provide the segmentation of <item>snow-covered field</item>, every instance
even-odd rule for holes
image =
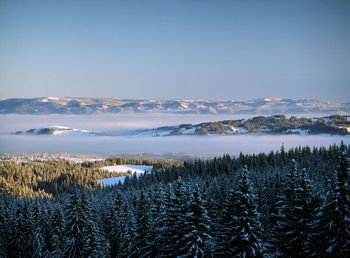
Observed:
[[[310,130],[296,129],[288,129],[287,132],[296,133],[300,134],[298,135],[304,135],[302,136],[308,135],[309,131]]]
[[[116,177],[105,179],[97,180],[99,184],[100,183],[104,183],[105,186],[109,186],[117,184],[120,182],[122,184],[123,184],[126,178],[126,177],[130,177],[134,175],[129,175],[131,176],[124,176]],[[136,173],[136,175],[137,177],[141,175],[143,173]]]
[[[237,127],[231,126],[232,131],[236,133],[242,133],[240,134],[247,133],[248,132],[246,128],[242,127]]]
[[[143,173],[147,171],[152,171],[153,167],[152,166],[138,165],[116,165],[112,166],[106,166],[101,168],[102,170],[106,170],[110,172],[128,172],[130,171],[133,175],[135,172],[136,176],[138,176]],[[97,180],[99,184],[100,183],[104,183],[105,186],[108,186],[124,182],[127,176],[119,176],[121,177],[116,177],[112,178]]]
[[[102,170],[106,170],[110,172],[123,172],[123,173],[131,171],[129,172],[133,173],[143,173],[146,171],[152,171],[153,167],[152,166],[138,165],[115,165],[113,166],[106,166],[101,168]]]

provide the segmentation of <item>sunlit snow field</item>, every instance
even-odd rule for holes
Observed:
[[[133,173],[137,176],[147,171],[149,172],[153,170],[153,166],[136,165],[115,165],[113,166],[106,166],[101,168],[102,170],[106,170],[110,172],[130,172],[132,177]],[[110,178],[98,180],[97,179],[98,183],[104,183],[105,186],[108,186],[124,182],[127,176],[121,176],[119,177]]]
[[[318,146],[327,146],[334,143],[339,143],[342,139],[345,143],[350,144],[350,137],[322,135],[313,136],[307,135],[278,135],[274,136],[266,135],[232,135],[228,136],[222,135],[200,136],[168,136],[164,137],[140,136],[136,137],[126,136],[127,132],[140,129],[145,129],[189,123],[194,124],[209,121],[217,121],[229,119],[251,118],[255,115],[208,115],[186,114],[148,114],[118,114],[96,115],[0,115],[0,152],[27,152],[31,153],[40,152],[54,153],[59,152],[84,153],[94,153],[112,155],[125,153],[132,154],[149,152],[157,154],[172,153],[182,153],[200,157],[205,157],[219,155],[226,153],[234,155],[239,154],[239,152],[250,153],[266,152],[279,149],[283,143],[288,148],[301,145]],[[114,136],[48,135],[12,135],[11,133],[18,131],[23,131],[33,128],[53,126],[63,126],[103,133]]]

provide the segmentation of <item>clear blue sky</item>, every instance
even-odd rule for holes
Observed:
[[[340,101],[350,101],[350,0],[274,0],[238,1],[210,0],[139,1],[95,0],[0,0],[0,98],[21,97],[56,96],[173,99],[182,98],[221,100],[235,99],[242,100],[266,97],[295,98],[310,98]]]

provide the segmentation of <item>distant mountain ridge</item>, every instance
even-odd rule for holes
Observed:
[[[347,103],[333,102],[321,100],[305,99],[287,99],[269,98],[244,101],[237,101],[233,100],[225,101],[193,100],[152,100],[144,99],[140,100],[126,99],[100,98],[85,98],[63,97],[42,97],[40,98],[15,98],[0,100],[0,114],[88,114],[111,113],[119,113],[132,112],[130,113],[151,112],[184,113],[223,114],[225,113],[234,114],[247,114],[251,113],[264,115],[279,114],[310,114],[314,113],[341,114],[350,114],[350,102]]]

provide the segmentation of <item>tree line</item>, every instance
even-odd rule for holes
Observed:
[[[133,176],[127,178],[124,183],[109,187],[92,187],[84,181],[71,183],[68,187],[49,196],[41,196],[34,198],[20,198],[2,191],[0,196],[0,236],[0,256],[7,257],[197,257],[344,257],[350,256],[350,219],[349,168],[347,157],[350,147],[342,143],[325,148],[298,147],[286,151],[282,145],[281,150],[264,154],[241,154],[235,158],[228,155],[205,160],[186,161],[181,164],[156,169],[139,177]],[[23,164],[12,164],[12,166],[23,166]]]

